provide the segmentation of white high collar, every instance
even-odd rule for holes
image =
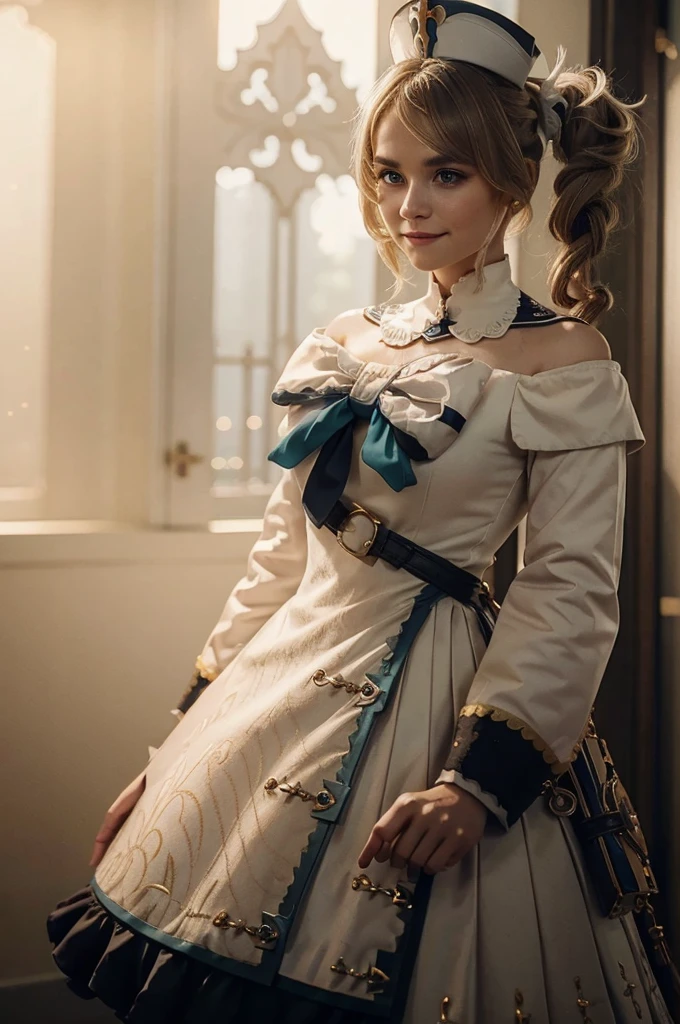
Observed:
[[[467,343],[476,343],[485,337],[494,338],[504,335],[515,318],[521,295],[520,289],[512,281],[509,257],[506,255],[503,260],[484,266],[484,286],[477,292],[474,270],[463,276],[452,288],[450,296],[444,299],[434,273],[430,273],[428,293],[413,302],[405,304],[390,304],[383,308],[381,322],[383,342],[392,347],[402,347],[417,339],[427,328],[447,317],[452,321],[448,329],[453,336]]]

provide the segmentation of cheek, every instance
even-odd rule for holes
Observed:
[[[378,196],[378,205],[382,215],[387,223],[400,219],[400,211],[403,204],[403,196],[398,195],[396,189],[391,192],[384,192]]]
[[[487,228],[491,225],[496,214],[496,208],[491,198],[485,190],[474,188],[467,189],[462,188],[458,190],[452,190],[445,198],[441,207],[441,217],[454,229],[461,230]]]

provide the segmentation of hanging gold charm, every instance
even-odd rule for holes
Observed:
[[[451,1021],[448,1015],[448,1011],[451,1003],[450,997],[446,996],[442,1000],[437,1024],[458,1024],[454,1021]]]
[[[516,1024],[530,1024],[532,1016],[531,1014],[524,1014],[522,1008],[524,1004],[524,998],[522,993],[519,989],[515,989],[515,1003],[516,1007],[515,1012],[515,1018]]]
[[[585,997],[581,987],[581,981],[580,976],[575,976],[574,981],[577,991],[577,1004],[580,1013],[585,1024],[593,1024],[592,1018],[588,1015],[587,1010],[591,1005],[591,1002],[587,999]]]
[[[235,920],[230,918],[228,911],[224,910],[219,912],[213,919],[213,925],[222,930],[230,929],[234,929],[237,934],[244,932],[259,942],[266,944],[274,943],[279,937],[279,933],[273,926],[266,923],[256,927],[248,925],[245,921],[241,919]]]
[[[349,694],[361,694],[360,699],[356,702],[357,706],[373,703],[382,692],[376,684],[367,679],[360,685],[347,680],[339,673],[335,676],[331,676],[323,668],[315,670],[310,679],[316,686],[321,687],[329,685],[337,689],[344,688]]]
[[[409,910],[412,909],[412,896],[409,890],[400,883],[393,888],[385,888],[374,884],[367,875],[362,873],[352,879],[352,889],[356,891],[373,892],[378,892],[390,896],[393,904],[397,906],[404,907]]]
[[[336,798],[330,791],[324,788],[316,793],[309,792],[303,789],[299,780],[294,786],[284,780],[280,781],[273,777],[269,777],[264,784],[265,791],[272,791],[278,788],[285,793],[299,797],[304,801],[315,800],[313,810],[326,810],[336,803]]]
[[[630,998],[637,1017],[642,1020],[642,1009],[634,996],[634,991],[637,987],[636,983],[631,982],[627,979],[624,965],[619,961],[618,965],[622,979],[626,982],[626,987],[624,990],[624,997]]]
[[[340,956],[335,964],[331,964],[330,969],[337,973],[353,977],[362,980],[366,980],[370,990],[380,989],[391,980],[389,976],[370,963],[368,969],[364,972],[359,971],[351,967],[347,967],[342,956]]]

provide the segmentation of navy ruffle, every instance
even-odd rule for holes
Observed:
[[[247,1021],[274,1020],[279,1024],[375,1024],[376,1016],[339,1009],[212,968],[184,954],[166,948],[120,923],[98,901],[89,885],[58,904],[46,922],[56,964],[67,977],[69,987],[83,999],[98,998],[114,1011],[117,1018],[129,1024],[239,1024]]]

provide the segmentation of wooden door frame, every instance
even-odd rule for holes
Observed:
[[[623,224],[600,264],[602,277],[612,287],[616,304],[599,325],[611,344],[613,358],[620,362],[646,437],[646,446],[629,460],[626,528],[620,589],[621,629],[598,698],[599,724],[608,737],[612,752],[642,820],[656,862],[659,858],[661,833],[659,731],[660,713],[659,662],[660,526],[661,445],[660,441],[662,305],[662,130],[663,116],[662,59],[656,51],[655,38],[662,14],[656,0],[641,5],[637,0],[591,0],[591,61],[613,72],[616,93],[627,99],[647,98],[641,113],[643,147],[635,169],[631,173]]]

